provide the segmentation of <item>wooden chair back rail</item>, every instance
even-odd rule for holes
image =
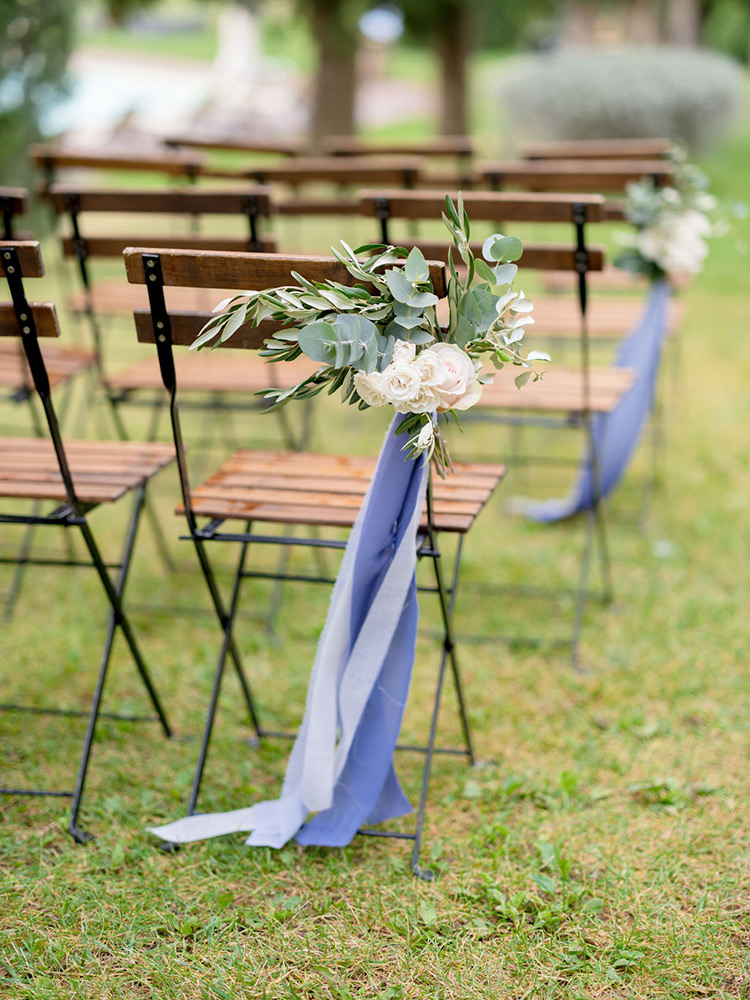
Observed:
[[[168,150],[155,153],[141,153],[109,150],[69,149],[52,145],[35,145],[29,148],[28,154],[33,164],[51,176],[58,170],[76,167],[97,169],[145,171],[162,173],[171,176],[196,176],[206,158],[194,153]]]
[[[69,212],[74,205],[76,211],[87,212],[157,213],[174,214],[219,214],[234,215],[239,214],[270,215],[272,208],[270,188],[260,186],[249,186],[232,191],[176,190],[145,190],[113,189],[101,190],[63,184],[55,184],[50,187],[49,196],[57,213]]]
[[[358,216],[361,214],[359,202],[355,197],[342,196],[337,198],[311,198],[291,197],[275,202],[272,211],[279,216],[289,216],[293,217],[302,216],[337,215],[354,215]]]
[[[263,153],[290,156],[298,156],[304,153],[306,148],[304,144],[296,140],[237,138],[226,136],[216,136],[186,133],[181,133],[167,138],[164,143],[168,147],[188,147],[211,150],[222,150],[249,153]]]
[[[297,271],[310,280],[332,279],[346,285],[353,285],[359,283],[336,258],[322,256],[233,253],[224,253],[209,251],[184,251],[165,249],[127,248],[124,253],[128,282],[136,284],[147,284],[142,259],[143,253],[159,253],[161,261],[164,286],[186,285],[200,288],[261,289],[296,283],[289,272]],[[429,262],[430,275],[436,295],[440,298],[445,295],[445,265],[440,262]]]
[[[206,234],[188,234],[184,235],[164,234],[160,235],[142,234],[130,234],[122,236],[98,236],[85,238],[86,252],[89,257],[120,257],[123,251],[135,243],[141,246],[152,244],[157,247],[167,245],[172,249],[184,249],[244,252],[250,249],[251,238],[214,236]],[[267,253],[274,253],[277,246],[277,237],[272,234],[259,234],[256,240]],[[65,235],[62,239],[63,252],[66,257],[72,258],[77,256],[76,242],[73,235]]]
[[[628,183],[650,177],[659,185],[667,183],[673,178],[674,170],[671,164],[663,160],[581,160],[484,161],[476,164],[475,169],[482,183],[496,188],[517,187],[541,191],[595,191],[599,192],[624,191]]]
[[[469,191],[463,193],[464,205],[472,221],[551,222],[572,222],[575,206],[582,206],[586,222],[602,222],[604,217],[604,197],[598,194],[567,194]],[[445,207],[445,195],[434,191],[414,190],[407,192],[396,190],[362,190],[358,192],[362,214],[371,216],[417,220],[440,219]],[[455,203],[458,192],[450,192]]]
[[[522,159],[580,159],[584,158],[599,159],[657,159],[667,157],[673,146],[673,141],[667,138],[636,138],[634,139],[588,140],[555,141],[524,144],[518,152]]]
[[[169,311],[170,326],[173,344],[179,346],[190,346],[206,323],[213,316],[210,312],[170,310]],[[237,330],[231,338],[220,345],[220,349],[228,348],[257,350],[263,347],[264,340],[285,327],[282,323],[266,320],[255,327],[245,324]],[[138,341],[142,343],[155,343],[152,315],[148,308],[136,308],[133,312]]]
[[[276,182],[288,184],[296,184],[320,182],[334,183],[351,187],[365,183],[388,184],[416,184],[424,162],[419,158],[386,159],[374,157],[361,157],[353,160],[333,157],[316,158],[297,158],[285,163],[267,166],[249,165],[238,172],[237,176],[256,179],[260,183]]]
[[[556,271],[575,272],[577,268],[576,247],[560,245],[538,245],[529,243],[524,245],[523,254],[518,263],[525,268],[543,271]],[[447,261],[449,252],[453,249],[447,238],[441,241],[416,238],[398,240],[399,245],[407,247],[418,246],[424,255],[430,259]],[[587,246],[587,271],[601,271],[605,265],[605,249],[601,246]],[[471,240],[470,248],[476,257],[481,257],[483,240]],[[454,261],[459,262],[458,254],[453,252]]]
[[[35,278],[44,276],[44,269],[39,244],[35,241],[0,241],[0,255],[5,248],[12,247],[16,250],[22,278]]]
[[[60,337],[60,329],[55,307],[53,303],[29,303],[38,337],[53,338]],[[0,337],[15,337],[21,335],[12,302],[0,302]]]
[[[26,213],[28,209],[28,194],[25,189],[5,186],[0,186],[0,215],[9,212],[13,215],[21,215]]]
[[[322,150],[327,154],[337,156],[390,155],[445,157],[471,157],[474,153],[474,144],[472,138],[465,136],[437,136],[415,141],[392,141],[387,143],[348,136],[328,136],[321,144]]]

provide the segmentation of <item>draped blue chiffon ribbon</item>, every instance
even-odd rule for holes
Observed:
[[[428,461],[408,459],[401,450],[405,439],[394,434],[402,418],[397,416],[387,434],[374,475],[348,540],[310,678],[305,714],[289,760],[280,798],[229,812],[190,816],[150,831],[170,842],[187,842],[234,832],[249,831],[248,845],[280,847],[294,836],[300,843],[333,846],[348,844],[360,826],[400,816],[412,810],[394,772],[393,755],[407,698],[415,652],[418,611],[415,574],[417,533],[423,507],[428,473]]]
[[[611,413],[593,415],[592,432],[599,464],[600,495],[603,499],[617,486],[639,441],[645,423],[652,409],[663,341],[667,331],[670,287],[665,279],[652,285],[645,308],[635,326],[621,343],[615,362],[615,366],[633,368],[636,373],[635,382]],[[553,522],[569,518],[594,506],[595,487],[590,450],[587,450],[571,493],[566,498],[541,501],[515,499],[512,503],[513,511],[540,522]]]

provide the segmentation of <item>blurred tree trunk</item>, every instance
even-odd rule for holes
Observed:
[[[696,46],[700,44],[700,40],[702,16],[700,0],[668,0],[665,15],[665,40],[673,44]]]
[[[630,0],[627,16],[627,32],[629,41],[639,44],[655,44],[661,40],[661,35],[658,5],[651,0]]]
[[[440,64],[440,130],[442,135],[467,135],[469,129],[467,112],[468,98],[468,60],[471,49],[471,30],[469,5],[462,0],[449,0],[436,9],[440,22],[440,30],[435,41],[435,50]]]
[[[317,50],[318,61],[314,85],[314,105],[311,132],[311,141],[315,146],[323,136],[332,134],[349,135],[354,132],[357,32],[349,23],[349,18],[344,15],[345,0],[307,0],[312,31]]]

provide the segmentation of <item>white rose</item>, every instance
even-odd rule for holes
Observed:
[[[483,386],[477,381],[477,372],[471,358],[455,344],[437,343],[426,349],[420,357],[431,353],[436,354],[444,366],[446,373],[443,383],[434,387],[441,402],[436,408],[440,411],[452,409],[466,410],[480,400]]]
[[[397,403],[393,403],[394,409],[398,412],[423,413],[431,412],[440,407],[441,399],[436,390],[425,385],[421,385],[409,398]]]
[[[382,373],[376,371],[369,374],[362,372],[357,372],[354,376],[354,384],[357,391],[362,400],[370,406],[375,407],[385,406],[389,401],[384,392],[384,381]]]
[[[413,360],[415,356],[416,348],[415,344],[401,340],[396,340],[392,354],[391,362],[409,362]]]
[[[399,408],[406,404],[419,392],[421,385],[420,373],[417,367],[409,361],[395,361],[388,365],[382,373],[383,381],[383,391],[388,401],[400,412],[408,412],[408,406],[406,410]]]
[[[421,381],[422,385],[430,388],[434,388],[442,385],[448,376],[447,370],[439,355],[430,349],[426,349],[417,357],[415,363],[420,372]]]

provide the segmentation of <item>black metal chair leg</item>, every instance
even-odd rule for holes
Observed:
[[[571,661],[575,669],[579,669],[580,665],[579,653],[580,641],[588,592],[588,582],[595,531],[596,511],[592,507],[585,512],[585,534],[578,588],[577,590],[573,632],[571,643]]]
[[[241,686],[252,725],[255,731],[255,740],[259,742],[263,733],[249,682],[245,674],[240,653],[234,638],[233,631],[230,629],[228,636],[228,652],[233,662],[238,679]],[[202,540],[193,537],[194,544],[214,608],[222,629],[226,631],[228,617],[210,563],[206,554]]]
[[[443,619],[444,630],[450,646],[449,651],[449,658],[458,704],[464,742],[470,763],[473,767],[476,763],[462,683],[455,647],[455,640],[452,627],[453,616],[455,607],[463,544],[463,536],[459,536],[451,585],[450,599],[446,608],[445,602],[446,596],[439,561],[435,572],[439,574],[438,591]]]
[[[119,625],[127,636],[129,627],[122,610],[122,601],[132,560],[140,515],[143,508],[145,488],[142,484],[134,499],[134,508],[126,540],[116,584],[113,588],[85,519],[80,527],[98,571],[100,563],[110,585],[105,587],[108,597],[113,593],[115,600],[110,599],[111,612],[95,690],[89,715],[82,754],[75,786],[69,822],[69,832],[77,843],[84,843],[92,839],[91,835],[81,829],[78,820],[96,727],[98,719],[116,631]],[[147,672],[136,647],[130,646],[137,665],[167,736],[171,736],[171,732]]]
[[[237,607],[248,543],[244,542],[242,546],[228,611],[225,616],[223,639],[215,672],[211,696],[198,760],[188,807],[188,816],[195,813],[215,718],[226,661],[232,639],[232,629]],[[253,713],[253,723],[259,736],[259,728]],[[252,706],[252,696],[249,702]]]
[[[116,624],[120,627],[141,678],[166,736],[171,739],[172,732],[136,640],[119,598],[85,518],[80,526],[83,537],[116,618]],[[139,519],[143,504],[144,488],[142,485],[137,493],[135,507],[128,534],[128,540],[125,547],[126,557],[123,561],[123,568],[129,567]]]

